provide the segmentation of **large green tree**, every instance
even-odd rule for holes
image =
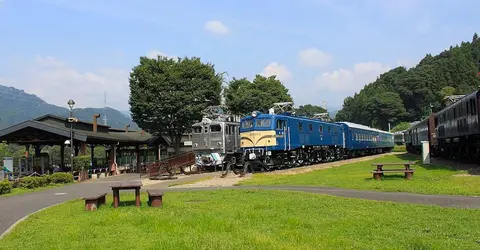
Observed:
[[[220,104],[220,95],[222,87],[223,75],[216,72],[213,65],[209,63],[203,63],[198,57],[188,58],[170,58],[159,56],[153,59],[141,56],[139,65],[135,66],[130,74],[130,97],[129,102],[133,120],[143,129],[153,134],[166,134],[174,141],[175,149],[178,155],[182,135],[189,130],[191,125],[202,118],[202,111],[209,106]]]
[[[233,114],[240,115],[246,115],[256,110],[266,112],[272,107],[273,103],[282,102],[292,102],[293,100],[289,93],[287,88],[274,76],[267,77],[260,75],[256,75],[253,81],[249,81],[248,79],[244,78],[239,79],[233,78],[225,90],[225,95],[226,105]]]
[[[316,114],[321,113],[325,113],[328,111],[322,107],[314,105],[308,104],[305,105],[301,105],[296,109],[295,110],[296,115],[310,117],[314,116]]]

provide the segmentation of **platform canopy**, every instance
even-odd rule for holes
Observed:
[[[68,118],[61,117],[50,114],[20,123],[7,128],[0,131],[0,141],[5,141],[9,143],[24,145],[63,145],[65,141],[70,139],[70,123]],[[93,118],[93,123],[77,120],[72,123],[73,131],[73,140],[75,144],[80,143],[102,145],[110,145],[114,144],[120,146],[132,146],[145,144],[152,145],[167,144],[165,136],[155,136],[143,131],[131,131],[127,129],[114,129],[108,126],[97,124],[96,118]]]

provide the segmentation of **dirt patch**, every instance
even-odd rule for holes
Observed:
[[[143,186],[146,186],[156,184],[168,182],[172,182],[173,181],[172,179],[156,180],[151,180],[148,178],[142,178],[142,182]],[[184,175],[182,174],[180,175],[175,175],[176,179],[175,180],[183,179],[184,178],[188,177],[188,175]]]
[[[232,173],[228,174],[226,178],[220,178],[221,174],[219,171],[218,176],[213,176],[213,178],[206,180],[188,184],[172,186],[175,188],[181,188],[202,187],[218,187],[233,186],[240,182],[244,180],[252,178],[252,174],[248,174],[243,177],[239,177],[239,176]]]
[[[341,166],[347,164],[359,162],[372,160],[378,158],[388,155],[397,154],[405,154],[402,152],[393,152],[389,153],[369,156],[327,163],[318,164],[283,170],[276,170],[271,172],[267,172],[264,174],[269,174],[292,175],[309,172],[317,170],[331,168]],[[168,188],[181,188],[204,187],[222,187],[235,186],[240,182],[252,178],[252,174],[248,174],[243,177],[240,177],[231,172],[225,178],[221,178],[221,172],[218,172],[218,175],[212,176],[212,178],[205,180],[199,180],[198,182],[185,184],[175,184]],[[154,181],[148,180],[144,181],[144,185],[150,185],[145,183],[155,184],[160,183],[166,181]],[[179,174],[179,179],[183,178],[185,177]]]
[[[470,177],[475,175],[467,174],[457,174],[453,176],[456,177]]]

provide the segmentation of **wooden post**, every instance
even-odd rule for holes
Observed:
[[[135,190],[136,202],[136,206],[139,207],[140,207],[140,188],[136,188]]]
[[[65,167],[64,162],[65,158],[64,160],[65,145],[63,144],[61,144],[60,147],[60,164],[61,168],[64,168]]]
[[[140,166],[141,168],[140,159],[140,150],[139,145],[136,145],[136,149],[135,147],[136,153],[135,152],[136,158],[136,167],[138,172],[141,173],[141,171]]]
[[[114,208],[117,208],[119,205],[120,200],[119,195],[119,189],[115,189],[113,190],[114,202]]]
[[[84,156],[85,154],[86,156],[86,144],[85,142],[81,142],[80,145],[80,155]]]

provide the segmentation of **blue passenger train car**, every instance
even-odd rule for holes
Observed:
[[[388,132],[372,128],[364,125],[347,122],[337,122],[337,124],[342,124],[344,127],[346,142],[346,151],[349,156],[353,157],[359,155],[372,154],[385,152],[393,150],[394,144],[394,137],[393,133]]]

